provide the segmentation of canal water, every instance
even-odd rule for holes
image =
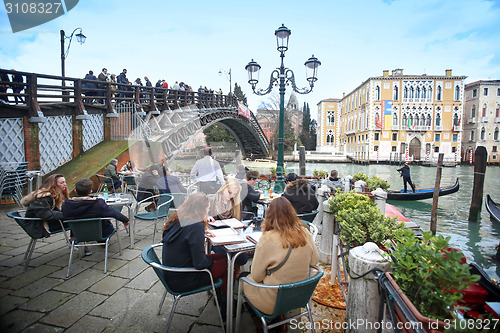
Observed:
[[[491,277],[498,278],[500,274],[499,266],[495,260],[490,257],[496,253],[495,246],[500,243],[500,224],[490,220],[490,216],[484,205],[484,198],[479,222],[469,222],[468,218],[471,201],[474,169],[469,164],[455,167],[444,167],[442,171],[441,187],[447,187],[453,185],[458,177],[460,184],[460,191],[446,196],[439,197],[438,207],[437,234],[449,236],[451,245],[463,251],[469,261],[474,261],[481,265]],[[389,182],[391,190],[399,190],[403,188],[403,182],[397,171],[399,167],[394,165],[371,164],[366,166],[348,163],[335,164],[317,163],[307,163],[306,168],[306,174],[311,176],[314,170],[327,170],[336,169],[341,177],[361,172],[371,176],[375,175]],[[388,201],[410,220],[420,225],[422,231],[429,231],[432,206],[432,199],[416,201]],[[410,166],[412,180],[417,188],[434,188],[437,167]],[[500,167],[494,166],[488,166],[485,173],[484,196],[489,193],[495,202],[500,202]],[[286,163],[286,172],[299,172],[298,163]]]

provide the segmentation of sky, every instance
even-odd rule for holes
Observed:
[[[80,0],[76,7],[62,16],[39,26],[13,34],[4,7],[0,7],[0,68],[57,75],[61,73],[60,56],[60,29],[64,30],[68,36],[76,28],[81,28],[87,40],[82,46],[73,39],[66,62],[66,76],[83,78],[90,69],[97,75],[103,66],[111,73],[119,74],[125,67],[130,81],[148,76],[153,84],[159,79],[165,79],[171,87],[175,81],[184,81],[196,90],[201,85],[228,93],[230,81],[225,73],[231,71],[232,82],[241,86],[247,98],[250,109],[255,112],[260,103],[270,101],[270,95],[258,96],[252,93],[245,67],[252,58],[262,66],[257,88],[267,88],[272,71],[281,64],[274,31],[283,24],[292,31],[284,66],[293,70],[298,88],[307,87],[304,63],[312,54],[322,62],[313,92],[298,96],[299,104],[309,103],[313,119],[316,115],[317,103],[326,98],[339,98],[353,90],[368,78],[382,75],[383,70],[404,69],[404,74],[444,75],[446,69],[453,69],[453,75],[467,76],[466,84],[477,80],[500,79],[500,0],[365,0],[343,1],[336,0],[282,1],[183,1]],[[291,91],[291,86],[287,86],[287,96]],[[276,86],[272,94],[279,94]]]

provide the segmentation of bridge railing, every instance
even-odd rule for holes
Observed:
[[[124,102],[132,102],[152,110],[174,110],[185,106],[194,104],[198,109],[205,109],[237,106],[237,98],[233,95],[226,95],[193,91],[187,91],[171,89],[90,80],[36,73],[23,72],[0,69],[0,100],[8,100],[10,104],[14,104],[16,97],[25,101],[20,106],[27,107],[31,116],[40,116],[41,109],[48,104],[62,104],[71,103],[77,106],[77,114],[84,114],[86,107],[106,108],[108,113],[114,113],[114,104]],[[15,73],[22,78],[22,82],[11,82]],[[2,112],[0,117],[10,116]]]

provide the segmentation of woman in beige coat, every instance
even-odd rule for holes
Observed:
[[[309,266],[317,264],[319,259],[317,250],[311,235],[298,218],[296,213],[290,202],[285,198],[281,197],[273,200],[268,208],[263,226],[263,233],[257,245],[249,278],[254,281],[268,285],[274,285],[297,282],[309,278]],[[262,312],[268,314],[272,314],[276,303],[277,289],[257,288],[244,283],[244,291],[246,296],[254,306]],[[269,275],[265,275],[267,270],[272,270],[281,264],[287,255],[290,247],[292,248],[289,257],[283,266]]]

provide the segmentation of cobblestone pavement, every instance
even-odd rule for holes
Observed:
[[[89,256],[78,256],[73,259],[70,278],[65,278],[69,257],[69,248],[62,233],[38,241],[28,268],[24,271],[23,258],[29,242],[30,238],[13,219],[7,217],[6,212],[19,209],[16,205],[4,205],[0,206],[0,332],[160,332],[164,329],[172,303],[172,298],[168,295],[159,316],[157,312],[164,288],[152,269],[145,264],[140,256],[141,250],[152,243],[153,224],[145,221],[137,221],[136,226],[134,250],[130,248],[128,234],[120,223],[120,234],[123,248],[122,256],[119,252],[117,238],[113,236],[108,255],[108,272],[104,275],[104,246],[92,246],[94,253]],[[208,292],[182,298],[177,307],[171,326],[171,332],[220,332],[221,330],[216,308]],[[243,312],[240,332],[256,332],[256,327],[247,309]],[[290,328],[289,332],[298,331]]]

